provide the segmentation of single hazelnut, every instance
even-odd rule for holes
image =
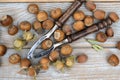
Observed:
[[[42,24],[38,21],[34,21],[33,25],[33,29],[36,31],[41,31],[42,29]]]
[[[8,28],[8,34],[10,35],[14,35],[18,33],[18,27],[14,25]]]
[[[74,20],[83,20],[85,17],[85,15],[83,11],[76,11],[73,15]]]
[[[65,33],[61,30],[56,30],[54,33],[54,38],[56,41],[60,41],[64,40],[65,36]]]
[[[60,53],[61,51],[61,55],[66,56],[68,56],[72,54],[73,49],[70,45],[66,44],[68,45],[63,45],[61,48]]]
[[[61,8],[56,8],[52,10],[51,10],[50,14],[53,19],[57,19],[62,15],[62,11]]]
[[[26,31],[32,30],[31,29],[31,24],[27,21],[22,21],[19,26],[21,30]]]
[[[112,28],[113,27],[109,27],[106,29],[106,33],[107,37],[113,37],[114,36],[114,32]]]
[[[107,37],[105,33],[101,32],[98,32],[96,36],[96,40],[100,42],[104,42],[107,41]]]
[[[34,67],[30,66],[28,69],[28,75],[34,77],[37,75],[36,69]]]
[[[56,50],[52,51],[49,55],[49,59],[52,61],[56,61],[59,57],[59,52]]]
[[[0,43],[0,56],[4,56],[7,51],[7,47],[5,45],[1,45]]]
[[[119,20],[119,16],[114,12],[111,12],[109,15],[110,19],[115,22],[117,22]]]
[[[62,29],[66,35],[68,35],[72,34],[72,31],[69,25],[64,25]]]
[[[22,69],[26,69],[30,67],[31,63],[31,61],[29,59],[25,58],[23,60],[22,58],[20,62],[20,66]]]
[[[89,26],[93,25],[94,21],[94,18],[91,16],[86,16],[86,19],[85,17],[84,22],[85,26]]]
[[[37,20],[41,22],[42,22],[48,19],[48,15],[47,12],[43,11],[39,11],[37,15]]]
[[[65,65],[64,64],[62,61],[58,60],[54,63],[55,68],[58,70],[63,70]]]
[[[74,56],[70,56],[66,58],[65,63],[67,67],[72,67],[74,64]]]
[[[12,64],[16,64],[20,62],[21,58],[22,57],[18,54],[11,54],[13,55],[9,56],[9,62]]]
[[[2,26],[6,26],[4,27],[9,26],[13,23],[13,18],[9,15],[4,15],[6,16],[3,16],[0,22],[2,25]]]
[[[45,20],[42,24],[43,29],[48,30],[49,30],[54,26],[54,22],[52,20],[48,19],[49,20]]]
[[[33,14],[37,14],[39,12],[39,8],[37,4],[29,4],[27,9],[28,11],[29,12]]]
[[[83,30],[85,27],[84,23],[82,22],[84,21],[76,21],[75,23],[74,21],[73,28],[74,30],[79,31]]]
[[[78,63],[84,63],[88,60],[88,56],[85,54],[82,54],[78,55],[76,59]]]
[[[108,63],[113,66],[117,66],[119,63],[119,59],[115,54],[111,54],[113,55],[110,55],[108,59]]]
[[[34,34],[33,33],[29,31],[25,31],[23,34],[23,39],[27,41],[29,41],[33,39],[34,39]]]
[[[96,9],[96,4],[92,1],[86,1],[85,5],[88,10],[93,11]]]
[[[106,14],[105,11],[101,10],[96,10],[94,13],[94,17],[99,20],[101,20],[105,19]]]
[[[41,48],[45,50],[49,49],[53,44],[52,40],[48,39],[47,39],[43,41],[41,45]]]
[[[118,43],[117,41],[116,47],[118,47],[116,48],[120,50],[120,41]]]

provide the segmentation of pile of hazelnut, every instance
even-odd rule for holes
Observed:
[[[13,25],[13,18],[9,15],[3,16],[0,22],[2,26],[6,27],[7,25],[8,27],[8,34],[13,36],[14,35],[18,33],[19,29],[23,31],[23,33],[22,38],[18,38],[14,41],[13,45],[16,50],[20,50],[29,42],[34,39],[35,34],[30,31],[33,28],[37,33],[41,33],[42,30],[49,30],[53,28],[54,24],[54,20],[57,20],[62,14],[62,9],[60,8],[56,8],[51,10],[50,13],[50,17],[49,17],[47,12],[43,10],[39,10],[39,6],[35,4],[29,4],[27,9],[29,13],[31,13],[35,15],[37,20],[35,20],[31,25],[31,23],[27,21],[23,21],[17,26],[18,25]],[[20,65],[21,69],[26,70],[27,70],[28,75],[31,76],[35,77],[38,73],[37,71],[40,70],[48,70],[50,65],[53,65],[56,69],[60,71],[64,69],[65,67],[70,68],[73,66],[75,61],[79,63],[84,63],[88,60],[88,56],[87,55],[83,53],[76,56],[71,55],[73,51],[73,48],[68,44],[66,44],[61,47],[61,48],[57,50],[57,49],[51,52],[50,53],[49,55],[41,58],[38,64],[33,66],[30,60],[26,58],[22,58],[19,54],[16,53],[9,56],[9,62],[12,64],[16,64],[20,63]],[[85,4],[86,8],[93,13],[93,16],[89,15],[85,15],[85,13],[81,10],[76,11],[73,15],[73,19],[75,20],[72,27],[75,31],[80,31],[84,29],[93,25],[95,20],[95,19],[100,20],[101,20],[105,19],[106,15],[105,11],[98,9],[96,9],[96,5],[92,2],[91,1],[87,1]],[[66,24],[65,24],[62,29],[57,29],[54,33],[54,38],[56,42],[59,42],[65,39],[65,36],[72,34],[72,30],[70,25]],[[96,41],[101,42],[106,42],[109,37],[113,37],[114,36],[114,32],[111,26],[106,29],[106,32],[98,32],[96,35]],[[119,60],[117,56],[114,54],[112,54],[108,59],[108,63],[112,65],[112,66],[116,66],[119,64]],[[43,41],[41,45],[41,48],[45,50],[49,49],[53,44],[53,42],[51,39],[47,39]],[[6,45],[0,44],[0,56],[2,56],[6,53],[7,49]],[[116,16],[112,13],[111,12],[110,17],[114,17],[115,20],[112,21],[116,21],[120,18],[117,16]],[[120,42],[118,42],[117,47],[119,50],[120,48]]]

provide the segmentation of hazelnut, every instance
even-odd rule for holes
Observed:
[[[119,59],[115,54],[111,54],[113,55],[110,55],[108,59],[108,63],[113,66],[117,66],[119,63]]]
[[[65,37],[65,33],[61,30],[56,30],[54,33],[54,39],[57,41],[62,41]]]
[[[74,21],[73,28],[74,30],[79,31],[83,30],[85,27],[84,23],[82,22],[84,21],[76,21],[75,23]]]
[[[14,35],[18,33],[18,27],[17,27],[14,25],[8,28],[8,34],[10,35]]]
[[[58,8],[51,10],[50,14],[53,19],[57,19],[62,15],[62,11],[61,8]]]
[[[94,17],[99,20],[101,20],[105,19],[106,14],[105,11],[101,10],[96,10],[94,13]]]
[[[114,32],[112,28],[113,27],[109,27],[106,29],[106,33],[107,37],[113,37],[114,36]]]
[[[95,3],[91,1],[87,1],[85,4],[86,8],[91,11],[94,11],[96,8],[96,4]]]
[[[69,25],[64,25],[62,29],[66,35],[70,35],[72,32],[72,31]]]
[[[25,58],[20,61],[20,65],[22,69],[26,69],[30,67],[31,63],[31,61],[29,59]]]
[[[54,63],[55,68],[58,70],[63,70],[64,68],[64,63],[62,61],[58,60]]]
[[[36,31],[41,31],[42,29],[42,24],[38,21],[34,21],[33,25],[33,29]]]
[[[39,8],[37,4],[29,4],[27,9],[28,11],[29,12],[33,14],[37,14],[39,12]]]
[[[49,30],[54,26],[54,22],[52,20],[48,19],[49,20],[45,20],[42,24],[43,29]]]
[[[109,18],[110,17],[112,21],[117,22],[119,20],[119,16],[114,12],[112,12],[109,14]]]
[[[2,25],[3,26],[9,26],[13,23],[13,19],[10,15],[6,15],[4,16],[3,16],[0,22]]]
[[[120,50],[120,41],[118,43],[117,41],[116,47],[118,47],[116,48]]]
[[[7,51],[7,47],[5,45],[1,45],[0,43],[0,56],[6,55],[5,54]]]
[[[88,60],[88,56],[85,54],[82,54],[78,55],[76,59],[78,63],[84,63]]]
[[[74,56],[69,56],[68,58],[67,56],[65,63],[67,67],[72,67],[74,63]]]
[[[41,22],[42,22],[48,19],[48,15],[47,12],[43,11],[39,11],[39,13],[37,15],[37,20]]]
[[[34,39],[34,34],[32,32],[28,31],[26,33],[26,30],[23,34],[23,39],[27,41],[29,41],[33,39]]]
[[[49,49],[53,44],[52,40],[48,39],[47,39],[43,41],[41,45],[41,48],[45,50]]]
[[[13,55],[9,56],[9,62],[12,64],[16,64],[20,62],[21,58],[22,57],[18,54],[11,54]]]
[[[63,56],[67,56],[71,55],[71,54],[73,50],[73,49],[70,45],[66,44],[68,45],[64,45],[62,46],[60,51]]]
[[[52,51],[49,55],[49,59],[52,61],[56,61],[59,57],[59,52],[56,50]]]
[[[36,69],[34,67],[30,66],[28,69],[28,75],[31,76],[35,77],[37,74]]]
[[[83,20],[85,17],[85,15],[83,11],[76,11],[73,15],[74,20]]]
[[[91,16],[86,16],[86,19],[85,17],[84,22],[85,26],[89,26],[93,25],[94,21],[94,18]]]
[[[104,42],[108,39],[107,38],[106,34],[102,32],[98,32],[96,36],[96,40],[100,42]]]
[[[19,26],[21,30],[26,31],[27,31],[31,30],[31,24],[27,21],[23,21],[19,24],[21,25]]]

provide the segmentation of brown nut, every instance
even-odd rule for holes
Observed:
[[[91,11],[94,11],[96,8],[96,4],[95,3],[91,1],[87,1],[85,4],[86,8]]]
[[[117,41],[116,47],[118,47],[116,48],[120,50],[120,41],[118,43]]]
[[[112,21],[117,22],[119,20],[119,16],[114,12],[112,12],[109,14],[109,18],[110,17]]]
[[[50,14],[53,19],[57,19],[62,15],[62,11],[61,8],[58,8],[51,10]]]
[[[84,23],[82,22],[84,21],[76,21],[75,23],[74,21],[73,28],[74,30],[79,31],[83,30],[85,27]]]
[[[78,55],[76,59],[78,63],[84,63],[88,60],[88,56],[85,54],[82,54]]]
[[[85,26],[89,26],[93,25],[94,21],[94,18],[91,16],[86,16],[86,19],[85,17],[84,22]]]
[[[1,45],[0,43],[0,56],[4,56],[7,51],[7,47],[5,45]]]
[[[119,63],[119,59],[115,54],[111,54],[113,55],[110,55],[108,59],[108,63],[113,66],[117,66]]]
[[[74,20],[83,20],[85,17],[85,15],[83,11],[76,11],[73,15]]]
[[[21,60],[20,63],[20,67],[23,69],[29,68],[31,64],[31,61],[29,59],[25,58]]]
[[[57,41],[62,41],[65,37],[65,33],[61,30],[56,30],[54,33],[54,39]]]
[[[29,12],[33,14],[37,14],[39,12],[39,8],[37,4],[29,4],[27,9],[28,11]]]
[[[62,29],[66,35],[70,35],[72,32],[72,31],[69,25],[64,25]]]
[[[106,33],[107,37],[113,37],[114,36],[114,32],[112,28],[113,27],[109,27],[106,29]]]
[[[6,26],[4,27],[9,26],[13,23],[13,18],[9,15],[4,15],[6,16],[3,16],[0,22],[2,25],[2,26]]]
[[[22,21],[19,26],[21,30],[26,31],[32,30],[31,29],[31,24],[27,21]]]
[[[48,19],[49,20],[45,20],[42,24],[43,29],[49,30],[54,26],[54,22],[52,20]]]
[[[37,75],[36,69],[34,67],[30,66],[28,69],[28,75],[34,77]]]
[[[56,50],[52,51],[49,55],[49,59],[52,61],[56,61],[59,57],[59,52]]]
[[[43,41],[41,45],[41,48],[45,50],[49,49],[53,44],[52,40],[48,39],[47,39]]]
[[[66,44],[68,45],[63,45],[60,51],[61,53],[61,55],[66,56],[68,56],[72,54],[73,49],[70,45]]]
[[[42,24],[38,21],[34,21],[33,25],[33,29],[37,31],[40,30],[42,30]]]
[[[8,28],[8,34],[10,35],[14,35],[18,33],[18,27],[17,27],[14,25]]]
[[[12,64],[16,64],[20,62],[21,58],[22,57],[18,54],[11,54],[13,55],[9,56],[9,62]]]
[[[37,20],[41,22],[42,22],[48,19],[48,15],[47,12],[43,11],[39,11],[39,13],[37,15]]]
[[[96,40],[100,42],[104,42],[107,41],[107,37],[105,33],[101,32],[98,32],[96,36]]]
[[[106,14],[105,11],[101,10],[96,10],[94,13],[94,17],[99,20],[101,20],[105,19]]]

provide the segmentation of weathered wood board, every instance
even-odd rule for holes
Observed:
[[[85,53],[87,54],[89,58],[86,64],[78,64],[76,63],[73,68],[70,69],[72,70],[68,70],[64,73],[60,73],[51,68],[45,73],[39,73],[38,77],[37,75],[37,80],[120,80],[120,75],[119,77],[120,71],[120,65],[116,67],[114,67],[110,66],[107,62],[107,58],[110,54],[114,53],[115,54],[120,58],[120,51],[115,48],[115,46],[116,42],[120,40],[120,20],[119,22],[112,25],[113,28],[115,32],[115,36],[113,38],[109,38],[107,42],[103,43],[99,43],[105,48],[103,51],[97,52],[92,49],[90,44],[85,41],[84,38],[80,39],[79,40],[72,43],[71,44],[74,49],[73,54],[74,55],[78,54]],[[8,35],[7,30],[7,28],[0,26],[0,43],[2,43],[6,45],[9,48],[6,55],[2,57],[0,57],[1,61],[0,72],[0,80],[33,80],[32,78],[28,76],[22,75],[17,74],[17,73],[20,69],[19,64],[15,65],[13,65],[8,62],[8,58],[11,54],[15,53],[19,53],[22,57],[26,57],[27,53],[29,50],[29,48],[34,44],[32,43],[28,44],[30,45],[25,46],[23,50],[21,51],[16,51],[13,49],[13,45],[12,43],[14,40],[15,39],[20,36],[22,32],[20,31],[16,36],[12,36]],[[27,5],[30,3],[0,3],[0,19],[3,15],[7,14],[12,15],[12,17],[15,19],[14,24],[18,25],[21,21],[26,20],[30,21],[31,23],[36,19],[34,15],[27,12]],[[102,9],[106,11],[108,13],[112,11],[117,12],[120,16],[120,9],[119,11],[120,3],[120,2],[111,2],[103,3],[98,2],[97,4],[96,2],[98,10],[99,9]],[[51,9],[55,8],[56,6],[62,8],[63,12],[68,8],[71,3],[67,2],[65,3],[37,3],[39,6],[41,10],[45,10],[49,13]],[[82,10],[88,15],[92,14],[82,6],[79,10]],[[68,24],[72,26],[73,21],[72,17],[71,17],[66,24]],[[88,38],[94,39],[95,35],[95,33],[92,34],[85,37]],[[36,50],[39,51],[39,49]],[[103,29],[102,31],[104,31]]]

